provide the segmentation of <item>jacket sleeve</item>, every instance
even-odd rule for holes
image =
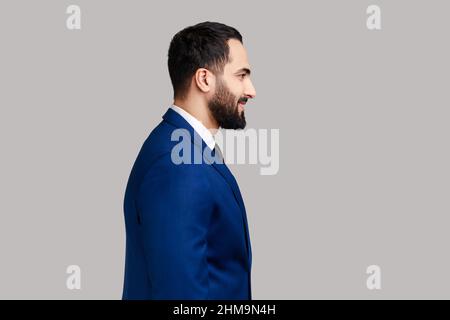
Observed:
[[[137,203],[141,221],[143,245],[147,266],[147,271],[151,284],[154,299],[163,300],[170,299],[191,300],[208,298],[209,287],[207,253],[207,237],[208,227],[213,209],[211,193],[205,173],[205,167],[197,164],[184,164],[176,165],[170,162],[170,158],[165,157],[148,172],[141,183],[137,198]]]

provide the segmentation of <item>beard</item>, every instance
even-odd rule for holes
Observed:
[[[241,101],[246,102],[248,98],[238,98],[229,91],[226,85],[221,78],[218,79],[216,91],[214,95],[208,103],[208,107],[213,117],[217,122],[220,127],[224,129],[245,129],[246,123],[244,112],[239,113],[238,103]]]

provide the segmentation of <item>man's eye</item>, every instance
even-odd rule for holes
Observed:
[[[245,78],[246,74],[241,74],[238,76],[242,79]]]

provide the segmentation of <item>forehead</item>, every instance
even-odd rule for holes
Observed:
[[[240,69],[245,68],[251,69],[250,67],[246,50],[240,41],[233,39],[228,40],[229,50],[229,56],[230,60],[225,66],[225,71],[234,72]]]

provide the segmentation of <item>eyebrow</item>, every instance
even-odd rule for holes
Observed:
[[[242,68],[235,72],[235,74],[238,74],[244,72],[249,75],[251,74],[251,70],[248,68],[244,68],[246,67]]]

